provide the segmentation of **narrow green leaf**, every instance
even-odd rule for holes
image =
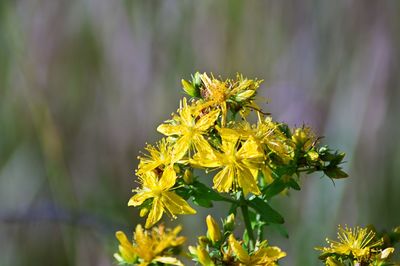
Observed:
[[[301,190],[301,189],[298,183],[292,178],[291,177],[288,183],[288,185],[292,188],[296,190]]]
[[[266,202],[262,199],[258,197],[255,197],[248,201],[249,202],[249,206],[255,210],[256,212],[260,214],[260,218],[261,218],[263,222],[270,223],[280,224],[284,223],[284,218]]]
[[[263,195],[266,199],[270,199],[281,192],[286,188],[286,184],[280,179],[276,179],[262,191],[263,193]]]

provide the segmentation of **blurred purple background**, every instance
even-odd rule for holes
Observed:
[[[302,190],[276,200],[273,205],[284,214],[290,238],[285,240],[275,232],[267,232],[270,243],[279,245],[290,254],[281,265],[320,265],[313,247],[324,244],[325,236],[333,237],[337,224],[360,225],[375,224],[378,229],[400,225],[400,178],[400,88],[400,1],[393,1],[123,1],[89,0],[78,1],[26,0],[12,1],[2,0],[0,7],[0,265],[113,265],[112,253],[118,248],[113,232],[120,229],[129,232],[140,220],[136,209],[126,207],[132,188],[136,187],[134,173],[137,163],[136,157],[147,142],[151,143],[161,137],[155,128],[174,111],[182,94],[179,81],[197,71],[232,77],[239,71],[250,78],[265,79],[260,92],[270,103],[264,107],[276,120],[299,126],[305,123],[315,128],[318,135],[325,136],[322,143],[347,152],[345,168],[351,178],[333,182],[318,175],[303,178]],[[191,236],[205,231],[204,218],[210,210],[198,208],[200,217],[183,217],[186,235]],[[212,212],[217,218],[225,215],[224,205]]]

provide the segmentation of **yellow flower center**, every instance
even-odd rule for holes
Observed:
[[[161,194],[163,190],[161,188],[157,187],[156,189],[155,187],[152,191],[152,192],[155,197],[159,197]]]
[[[236,158],[235,154],[229,154],[225,156],[224,159],[224,164],[227,165],[232,165],[236,164],[237,160],[237,156]]]
[[[226,93],[225,95],[226,87],[225,89],[224,85],[215,85],[214,88],[211,89],[211,97],[215,102],[220,103],[224,102],[226,99]]]

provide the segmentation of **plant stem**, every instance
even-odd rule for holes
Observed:
[[[251,222],[250,220],[248,207],[246,199],[241,194],[241,208],[246,229],[248,237],[249,237],[249,246],[250,250],[253,250],[254,248],[255,240],[253,231],[251,226]]]
[[[262,240],[263,232],[263,226],[258,226],[257,228],[256,235],[256,239],[257,241],[261,241]],[[260,219],[260,214],[257,214],[256,220],[259,221]]]
[[[236,200],[231,198],[225,197],[221,195],[220,196],[222,201],[228,202],[230,203],[239,204],[239,201]]]

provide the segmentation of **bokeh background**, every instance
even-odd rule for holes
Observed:
[[[345,168],[351,177],[334,183],[318,175],[302,178],[302,190],[276,200],[273,205],[284,214],[290,236],[287,240],[272,230],[267,232],[270,243],[279,245],[290,254],[281,265],[320,265],[314,246],[322,245],[326,236],[335,237],[336,224],[361,225],[374,224],[379,229],[400,225],[400,64],[400,1],[394,1],[171,1],[72,0],[68,1],[40,0],[1,0],[0,5],[0,265],[113,265],[112,253],[118,248],[113,232],[120,229],[128,233],[140,221],[137,211],[125,205],[135,184],[134,170],[137,164],[136,157],[146,142],[151,143],[161,137],[154,129],[178,107],[178,99],[183,96],[179,81],[197,71],[207,71],[228,78],[241,71],[245,76],[265,79],[260,93],[270,101],[263,110],[271,112],[276,120],[299,126],[305,123],[313,127],[319,135],[325,136],[322,142],[347,153]],[[199,216],[182,218],[188,237],[205,231],[204,218],[209,210],[198,208]],[[220,205],[212,212],[217,218],[225,215],[227,209]]]

